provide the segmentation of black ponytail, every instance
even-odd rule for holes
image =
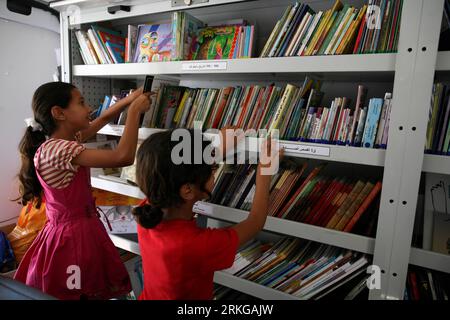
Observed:
[[[37,150],[40,146],[46,140],[46,136],[50,136],[56,129],[56,123],[53,118],[51,112],[52,107],[57,106],[63,108],[67,108],[71,100],[72,92],[76,87],[71,84],[62,82],[51,82],[40,86],[34,93],[32,101],[32,108],[34,116],[34,120],[42,127],[38,129],[31,126],[27,127],[25,133],[20,142],[19,149],[22,165],[18,174],[19,182],[19,191],[20,197],[14,200],[19,200],[24,205],[31,200],[37,200],[37,208],[41,203],[42,187],[37,177],[34,164],[34,157]]]
[[[135,217],[138,223],[143,227],[148,229],[153,228],[159,224],[162,220],[163,216],[163,212],[161,208],[146,204],[147,205],[137,207],[132,210],[133,214]]]

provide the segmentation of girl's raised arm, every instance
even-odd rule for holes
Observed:
[[[274,143],[272,140],[268,140],[262,145],[266,150],[265,155],[268,155],[269,159],[258,164],[256,179],[256,188],[254,197],[252,207],[247,219],[234,226],[230,227],[236,230],[239,238],[239,246],[247,242],[256,236],[257,233],[263,228],[267,218],[269,201],[270,184],[272,178],[272,174],[268,174],[270,168],[277,165],[283,156],[283,149],[274,148]]]
[[[105,150],[87,149],[83,151],[76,157],[72,161],[73,164],[78,165],[97,168],[108,167],[119,167],[131,165],[134,161],[136,151],[140,118],[141,114],[149,110],[150,106],[150,93],[143,94],[140,94],[131,104],[128,111],[126,123],[123,134],[116,149],[112,150]]]
[[[97,118],[91,122],[89,128],[79,132],[77,136],[79,142],[84,142],[92,137],[102,128],[109,123],[121,113],[125,110],[127,106],[131,104],[134,100],[142,94],[143,88],[141,87],[131,93],[126,97],[118,101],[104,112]]]

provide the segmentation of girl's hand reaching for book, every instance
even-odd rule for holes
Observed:
[[[130,104],[143,93],[143,87],[141,87],[135,90],[131,90],[133,91],[130,93],[124,98],[126,102],[126,104]]]
[[[284,149],[280,147],[278,140],[272,139],[266,139],[261,143],[260,156],[258,166],[258,174],[264,176],[268,176],[270,177],[278,172],[280,162],[284,156]]]
[[[222,153],[222,155],[227,155],[230,151],[235,150],[240,141],[244,139],[245,137],[245,133],[242,129],[237,127],[238,126],[224,126],[220,131],[220,150]]]
[[[139,113],[141,114],[146,112],[150,109],[151,103],[151,96],[155,94],[154,92],[149,92],[147,93],[142,93],[131,103],[130,108],[135,110]]]

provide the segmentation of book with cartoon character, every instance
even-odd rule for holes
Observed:
[[[192,51],[196,53],[192,57],[193,60],[223,59],[232,58],[240,27],[238,26],[219,26],[217,27],[208,27],[200,30],[198,36],[197,40]]]
[[[136,48],[133,62],[137,63],[146,62],[153,62],[168,61],[172,60],[173,45],[172,36],[172,25],[170,24],[138,25],[138,35],[136,43]]]

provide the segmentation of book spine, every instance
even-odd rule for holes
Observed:
[[[373,188],[368,195],[361,204],[357,211],[353,216],[348,222],[343,229],[344,232],[348,232],[352,231],[353,228],[364,212],[366,212],[368,207],[372,203],[376,196],[380,193],[382,185],[381,182],[377,182]]]

